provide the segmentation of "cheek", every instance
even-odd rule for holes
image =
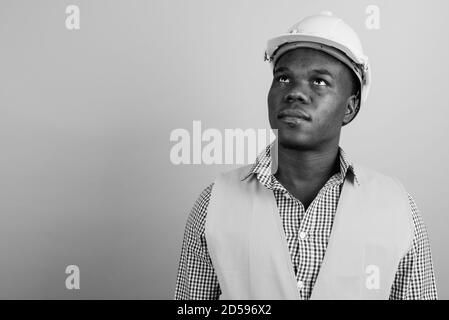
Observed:
[[[276,109],[277,103],[278,105],[279,97],[280,93],[278,92],[280,91],[275,88],[271,87],[268,94],[267,100],[269,109],[272,110]]]
[[[319,106],[318,110],[320,110],[319,114],[317,114],[317,124],[325,130],[328,130],[339,127],[343,119],[344,111],[341,104],[335,103],[335,98],[330,98],[321,102]]]

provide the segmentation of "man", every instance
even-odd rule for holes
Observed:
[[[356,33],[341,20],[326,12],[302,20],[289,29],[288,33],[268,41],[266,57],[273,67],[273,80],[268,96],[269,121],[272,128],[277,130],[277,139],[259,155],[254,165],[245,166],[221,175],[203,191],[190,214],[186,226],[176,286],[175,299],[436,299],[437,295],[429,241],[423,221],[413,200],[398,180],[351,162],[339,145],[341,127],[353,121],[368,93],[370,68]]]

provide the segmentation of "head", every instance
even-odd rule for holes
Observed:
[[[285,148],[319,150],[333,146],[338,145],[342,126],[350,122],[358,112],[358,102],[359,82],[354,73],[343,63],[334,57],[322,51],[310,48],[301,47],[286,52],[277,60],[273,70],[273,81],[268,96],[269,121],[272,129],[278,129],[278,143]]]

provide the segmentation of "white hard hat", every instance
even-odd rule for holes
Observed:
[[[362,46],[359,38],[353,29],[341,19],[333,16],[331,12],[326,11],[316,15],[310,16],[303,19],[291,27],[286,33],[267,41],[267,48],[265,52],[265,60],[269,61],[273,69],[280,56],[286,52],[299,47],[307,47],[317,49],[328,53],[347,65],[355,74],[360,82],[360,100],[357,112],[365,102],[369,91],[370,83],[370,68],[368,58],[363,52]]]

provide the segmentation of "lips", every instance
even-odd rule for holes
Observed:
[[[301,110],[297,109],[289,109],[279,112],[279,113],[277,117],[279,119],[285,119],[283,120],[290,119],[300,119],[308,121],[311,120],[311,117],[307,114]]]

